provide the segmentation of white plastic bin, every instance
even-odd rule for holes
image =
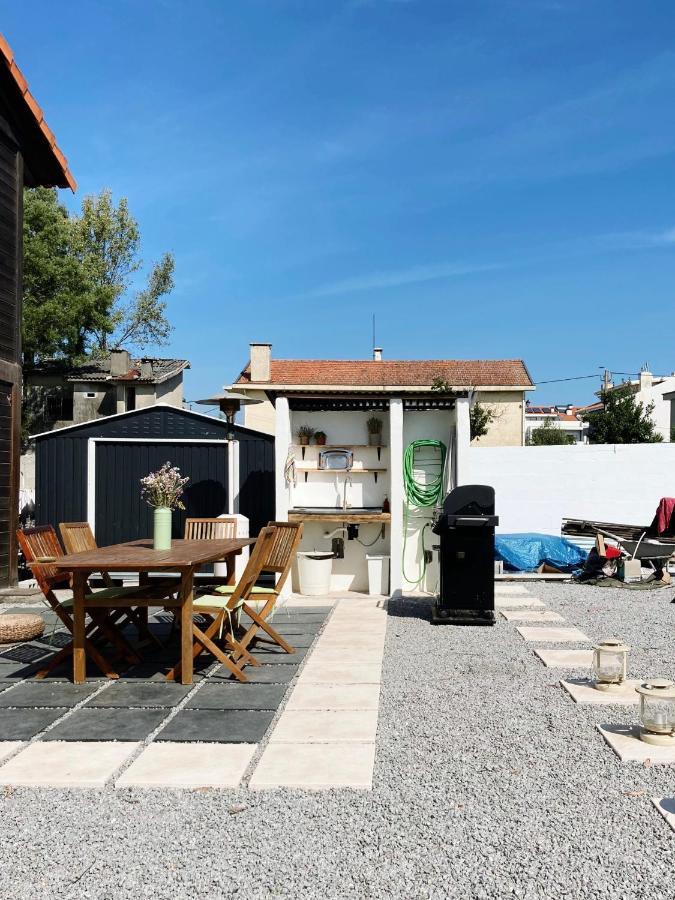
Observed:
[[[332,569],[333,553],[328,551],[303,551],[297,553],[299,583],[300,593],[307,596],[319,596],[328,594],[330,590],[331,575]]]
[[[369,594],[374,595],[389,595],[390,556],[386,555],[366,555],[367,562]]]

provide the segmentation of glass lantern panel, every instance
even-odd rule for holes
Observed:
[[[624,653],[600,649],[596,655],[597,660],[596,667],[597,676],[600,681],[612,682],[621,680],[624,673]]]
[[[641,695],[641,718],[643,726],[649,731],[657,733],[667,733],[672,732],[675,728],[675,698],[655,698]]]

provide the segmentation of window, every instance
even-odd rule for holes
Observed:
[[[126,387],[126,411],[130,411],[136,409],[136,395],[134,387]]]
[[[88,399],[95,399],[96,397],[96,393],[92,391],[87,391],[84,396]]]

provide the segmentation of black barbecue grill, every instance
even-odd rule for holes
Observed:
[[[440,560],[440,593],[433,607],[432,622],[439,624],[458,624],[491,625],[495,623],[494,602],[494,536],[499,517],[495,515],[495,493],[492,487],[484,485],[461,485],[447,495],[442,508],[434,522],[433,531],[440,536]]]

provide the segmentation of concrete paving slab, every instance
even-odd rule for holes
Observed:
[[[548,667],[571,669],[587,669],[591,667],[593,656],[593,650],[587,650],[551,649],[545,648],[534,648],[533,653]]]
[[[316,684],[299,682],[293,690],[284,711],[295,710],[378,710],[379,706],[380,685],[374,684]]]
[[[249,782],[249,787],[254,790],[281,788],[318,789],[349,788],[371,790],[375,753],[375,743],[352,743],[338,744],[294,744],[292,749],[285,743],[268,744]]]
[[[577,628],[573,627],[539,627],[523,626],[516,629],[521,636],[527,641],[536,641],[561,643],[568,642],[590,642],[590,638]]]
[[[18,684],[10,690],[0,694],[0,707],[25,707],[29,708],[56,707],[66,708],[75,706],[100,688],[99,684],[75,684],[64,682],[57,682],[42,681],[38,682],[25,682]]]
[[[270,743],[284,743],[288,744],[350,742],[374,742],[376,737],[378,714],[378,710],[309,710],[285,709],[270,737]]]
[[[357,664],[351,665],[340,662],[329,662],[311,658],[303,670],[298,683],[338,684],[381,684],[381,661],[376,664]]]
[[[324,664],[337,664],[342,663],[347,666],[360,665],[381,665],[383,654],[383,647],[365,648],[346,648],[337,646],[327,646],[319,644],[313,652],[311,658],[313,665]]]
[[[523,584],[515,582],[495,582],[495,595],[500,594],[500,595],[513,594],[527,594],[529,589]]]
[[[278,647],[268,649],[258,645],[253,651],[255,658],[263,665],[285,665],[298,666],[305,658],[308,652],[307,648],[294,648],[294,652],[290,654]],[[247,667],[247,674],[251,666]]]
[[[670,797],[664,798],[652,797],[652,802],[656,808],[666,821],[671,828],[675,831],[675,798]]]
[[[177,788],[237,788],[257,749],[256,744],[190,743],[165,743],[151,743],[116,781],[116,787]]]
[[[297,672],[299,666],[283,665],[261,665],[260,667],[246,666],[245,673],[248,679],[247,683],[286,684],[292,680]],[[216,682],[225,682],[229,684],[239,684],[226,668],[219,666],[209,677],[209,683]]]
[[[549,610],[542,611],[538,610],[522,609],[520,610],[502,610],[501,615],[508,621],[523,621],[539,623],[545,622],[555,622],[560,623],[566,620],[559,614]]]
[[[25,749],[0,767],[0,784],[20,786],[85,788],[102,787],[113,775],[137,750],[139,743],[90,742],[82,743],[42,742],[38,741]]]
[[[48,741],[83,742],[107,742],[111,741],[130,742],[138,742],[146,739],[168,715],[169,709],[90,708],[84,707],[75,711],[45,735],[44,740]]]
[[[495,596],[495,608],[499,609],[542,608],[546,607],[543,601],[532,596],[515,596],[507,595],[503,597]]]
[[[258,711],[183,709],[156,735],[155,741],[239,743],[252,744],[258,743],[262,740],[274,717],[274,711]]]
[[[635,689],[641,682],[637,680],[627,680],[619,691],[602,691],[595,688],[592,679],[575,679],[561,680],[560,684],[576,703],[581,704],[608,705],[635,705],[639,703],[639,695]]]
[[[67,712],[67,708],[56,708],[34,709],[18,708],[20,709],[1,708],[0,713],[0,741],[29,740],[42,731]]]
[[[193,688],[193,686],[167,682],[133,683],[117,681],[104,690],[87,704],[88,708],[112,707],[127,708],[131,707],[140,708],[170,708],[179,704]]]
[[[227,684],[222,681],[217,684],[206,684],[197,691],[190,699],[184,708],[206,709],[275,710],[280,706],[288,687],[283,684]]]
[[[675,745],[671,747],[666,747],[648,744],[639,738],[639,726],[606,724],[596,726],[606,742],[623,762],[630,762],[634,761],[644,763],[648,760],[653,764],[675,764]]]

